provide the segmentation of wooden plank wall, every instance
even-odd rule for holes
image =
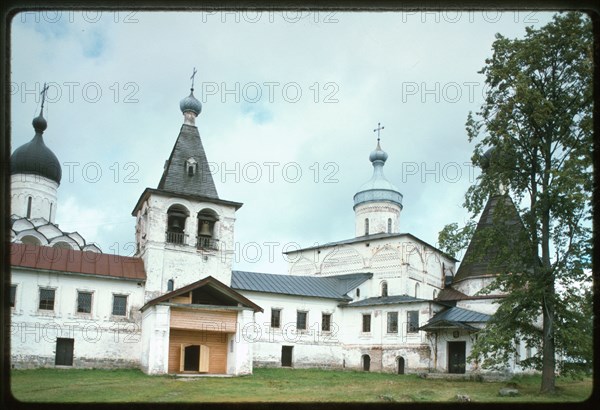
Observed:
[[[171,374],[179,373],[181,349],[181,344],[204,345],[209,347],[210,351],[208,373],[215,374],[226,374],[227,366],[227,356],[228,350],[226,333],[210,332],[176,329],[170,328],[169,354],[168,371]]]
[[[178,329],[198,330],[219,332],[236,333],[237,311],[228,311],[185,309],[180,309],[172,308],[170,316],[170,327]]]

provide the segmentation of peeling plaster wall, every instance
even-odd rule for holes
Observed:
[[[226,284],[231,283],[231,273],[234,250],[234,234],[235,208],[232,206],[199,201],[193,201],[176,197],[167,197],[156,195],[151,195],[138,212],[136,226],[136,242],[138,246],[138,254],[144,261],[147,273],[146,292],[146,301],[167,292],[167,281],[173,278],[176,289],[204,278],[209,275]],[[215,224],[214,233],[214,238],[218,240],[218,250],[196,249],[196,238],[198,230],[197,214],[204,209],[211,209],[217,214],[219,219]],[[185,227],[186,240],[185,244],[166,243],[167,217],[167,211],[173,205],[183,205],[189,212],[189,216],[186,220]]]
[[[355,233],[357,238],[367,234],[365,227],[365,219],[369,219],[369,227],[368,234],[386,233],[399,233],[401,228],[399,228],[401,208],[396,204],[389,202],[367,202],[358,205],[355,209]],[[391,230],[388,232],[388,219],[391,219]]]
[[[429,246],[413,240],[409,237],[373,239],[372,241],[334,246],[326,246],[319,249],[314,249],[296,252],[288,254],[290,261],[288,273],[294,275],[307,275],[330,276],[353,273],[368,272],[374,273],[373,279],[360,287],[360,295],[355,300],[381,295],[381,281],[388,281],[388,295],[410,295],[425,299],[432,299],[434,291],[438,293],[442,289],[443,267],[454,268],[455,262]],[[415,286],[419,284],[417,292]]]
[[[74,367],[139,367],[141,348],[141,316],[139,310],[143,301],[143,287],[132,281],[97,278],[87,276],[40,272],[14,268],[12,272],[11,283],[17,285],[15,307],[11,309],[11,327],[10,332],[12,365],[16,368],[23,368],[45,366],[54,366],[57,338],[74,338]],[[39,287],[56,289],[54,311],[39,310]],[[77,313],[77,290],[92,292],[92,314]],[[127,295],[127,316],[123,317],[112,315],[113,294]]]
[[[425,332],[408,333],[406,322],[408,310],[419,310],[419,325],[423,324],[429,319],[431,314],[428,302],[413,303],[400,305],[339,308],[340,301],[325,299],[242,291],[241,293],[263,307],[265,313],[255,313],[256,324],[241,335],[252,341],[254,350],[254,365],[261,367],[280,367],[282,358],[282,346],[293,346],[292,359],[292,367],[341,368],[362,369],[361,356],[368,353],[371,357],[371,371],[397,372],[396,360],[401,355],[405,360],[406,373],[427,370],[430,365],[430,348]],[[398,312],[398,333],[387,333],[387,312]],[[296,325],[297,311],[308,311],[307,330],[297,332]],[[281,309],[281,319],[280,328],[270,328],[271,309]],[[322,313],[332,314],[332,332],[321,331]],[[362,333],[362,313],[371,314],[371,333]]]

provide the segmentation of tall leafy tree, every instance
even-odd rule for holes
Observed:
[[[520,364],[537,368],[542,372],[541,392],[554,392],[555,374],[562,362],[556,363],[556,355],[591,366],[591,319],[580,312],[591,312],[589,292],[591,278],[586,273],[591,267],[592,119],[592,94],[593,44],[591,23],[586,15],[571,12],[555,15],[550,23],[538,29],[527,28],[524,38],[510,39],[498,34],[493,44],[493,56],[486,60],[482,70],[487,88],[486,99],[478,113],[469,113],[466,125],[469,141],[476,141],[472,163],[486,169],[465,194],[465,206],[474,216],[480,213],[489,198],[500,193],[512,197],[518,206],[520,230],[501,223],[481,241],[483,254],[494,248],[493,268],[498,278],[483,292],[502,291],[508,295],[499,301],[497,313],[476,342],[471,357],[489,367],[505,365],[515,354],[515,337],[519,337],[530,347],[538,347],[538,353]],[[440,246],[453,254],[472,232],[472,225],[465,229],[455,225],[447,225],[440,234]],[[494,147],[493,151],[484,152],[486,147]],[[500,214],[511,211],[508,206]]]

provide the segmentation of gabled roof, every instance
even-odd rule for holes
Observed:
[[[515,205],[509,195],[495,195],[490,197],[482,213],[472,238],[468,246],[463,259],[454,278],[455,282],[471,277],[495,274],[491,266],[493,259],[493,250],[490,250],[484,254],[479,254],[476,250],[479,246],[483,246],[485,239],[484,229],[492,226],[499,221],[494,221],[495,214],[499,205],[497,204],[503,199],[508,215],[502,222],[518,227],[516,229],[524,229]]]
[[[442,302],[465,300],[497,299],[504,298],[507,296],[506,295],[500,294],[483,294],[479,295],[475,294],[470,296],[451,287],[443,288],[435,299],[435,301]]]
[[[146,275],[142,258],[97,253],[93,252],[16,243],[10,243],[11,266],[36,270],[55,271],[61,273],[68,273],[101,276],[102,277],[130,280],[145,281]]]
[[[409,233],[378,233],[380,234],[365,235],[349,239],[331,242],[320,245],[313,246],[305,248],[291,250],[282,253],[287,254],[291,254],[303,251],[335,246],[340,245],[350,244],[373,241],[381,239],[389,239],[407,237],[412,239],[439,252],[449,259],[457,262],[458,260],[419,238]]]
[[[428,330],[454,328],[462,328],[472,330],[478,330],[472,324],[487,322],[491,317],[490,315],[461,308],[456,307],[452,307],[443,311],[439,312],[424,325],[419,329],[424,330]]]
[[[259,306],[236,291],[230,287],[224,284],[211,276],[210,276],[185,286],[181,288],[167,293],[147,302],[140,310],[143,311],[150,307],[169,300],[173,298],[203,287],[209,287],[217,291],[226,297],[234,300],[239,303],[256,311],[263,311],[263,309]]]
[[[178,137],[168,160],[161,179],[157,188],[178,194],[195,195],[218,199],[217,192],[197,127],[185,124],[183,124]],[[188,175],[186,168],[186,161],[192,157],[197,163],[197,170],[192,176]]]
[[[399,304],[406,303],[425,302],[428,300],[413,297],[406,295],[395,295],[397,296],[377,297],[373,297],[362,300],[345,305],[344,307],[358,307],[373,306],[382,305]]]
[[[342,300],[352,300],[345,294],[372,277],[373,273],[360,273],[336,276],[324,277],[273,274],[239,271],[232,271],[232,280],[231,284],[232,288],[239,290],[312,297],[324,298]]]
[[[446,287],[441,290],[435,299],[437,301],[451,301],[464,300],[469,298],[469,296],[457,290],[450,287]]]

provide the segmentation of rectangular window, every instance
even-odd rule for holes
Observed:
[[[297,313],[297,329],[300,330],[306,330],[307,318],[307,312],[303,312],[299,311]]]
[[[42,310],[54,310],[55,294],[55,289],[42,289],[44,288],[40,289],[40,294],[39,309]]]
[[[77,307],[77,312],[80,313],[91,313],[92,292],[78,292]]]
[[[418,332],[419,324],[419,312],[417,311],[408,311],[407,314],[407,332],[410,333],[416,333]]]
[[[281,309],[271,309],[271,327],[274,328],[279,328],[280,326]]]
[[[366,332],[371,332],[371,314],[363,314],[362,317],[362,332],[368,333]]]
[[[394,333],[394,334],[398,332],[398,312],[388,312],[387,315],[387,333]]]
[[[331,331],[331,314],[322,313],[322,331]]]
[[[127,298],[127,296],[123,295],[113,295],[113,307],[112,314],[118,316],[126,316]]]
[[[16,291],[17,285],[11,285],[10,292],[10,306],[11,308],[15,307],[16,299]]]

